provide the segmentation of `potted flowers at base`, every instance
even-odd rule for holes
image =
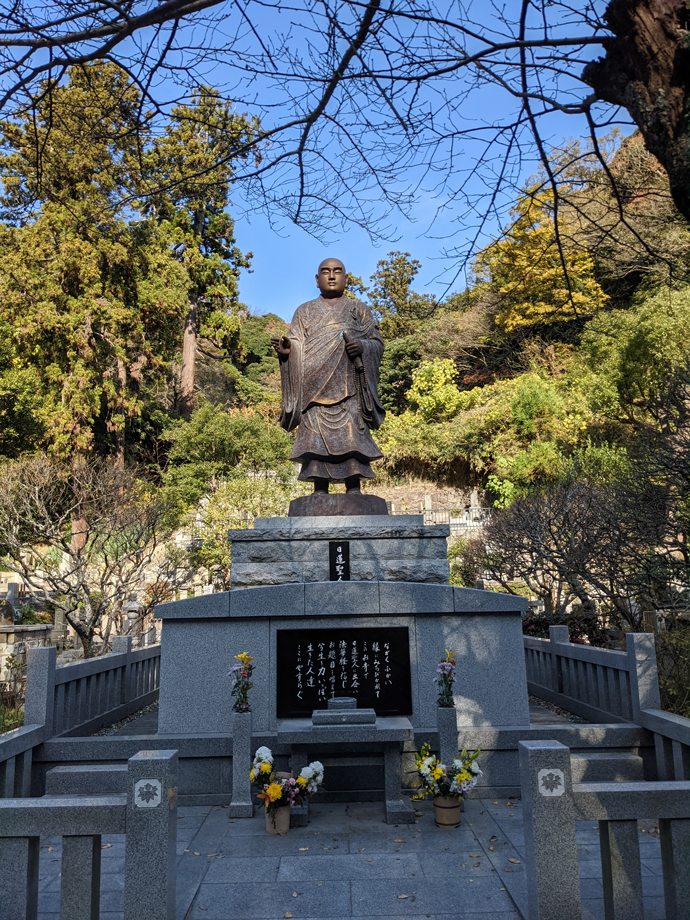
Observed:
[[[432,797],[435,823],[438,827],[453,828],[460,826],[460,810],[461,802],[474,788],[482,772],[477,761],[480,753],[480,748],[471,753],[464,749],[457,758],[447,765],[440,762],[435,756],[430,754],[430,744],[425,742],[420,753],[415,753],[415,766],[419,777],[417,785],[419,790],[412,798],[417,800]]]
[[[266,829],[270,835],[285,835],[289,829],[291,805],[301,805],[311,795],[317,792],[323,781],[324,771],[323,765],[319,761],[315,761],[303,768],[297,778],[275,771],[272,752],[266,747],[262,747],[257,750],[250,773],[251,783],[258,789],[257,796],[265,805]]]

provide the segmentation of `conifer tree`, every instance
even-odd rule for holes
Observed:
[[[40,419],[45,426],[47,445],[56,455],[114,454],[117,464],[124,466],[126,421],[140,413],[139,387],[144,376],[159,367],[177,344],[177,332],[187,308],[188,275],[174,257],[163,229],[152,218],[144,219],[135,207],[143,189],[139,93],[123,71],[111,63],[72,68],[66,84],[47,87],[33,99],[33,109],[0,126],[3,143],[0,170],[4,193],[0,201],[0,250],[3,254],[0,275],[0,320],[11,325],[18,359],[35,370],[41,395]]]
[[[154,180],[161,189],[152,197],[151,208],[168,233],[176,256],[189,277],[189,300],[185,318],[182,351],[179,410],[188,419],[193,409],[196,355],[199,336],[203,336],[224,353],[237,346],[239,340],[238,291],[237,279],[241,268],[248,268],[252,254],[243,255],[235,243],[233,218],[226,212],[234,159],[246,159],[259,131],[258,121],[235,113],[231,105],[210,87],[202,87],[189,106],[176,106],[162,138],[155,140],[150,159]]]

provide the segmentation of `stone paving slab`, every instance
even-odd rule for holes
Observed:
[[[382,803],[314,805],[310,825],[280,837],[266,834],[264,816],[259,810],[253,819],[229,819],[227,809],[217,806],[186,806],[178,809],[177,920],[282,920],[288,912],[297,920],[341,920],[379,916],[392,920],[524,920],[527,910],[521,803],[511,800],[473,800],[467,802],[460,829],[446,830],[435,827],[430,802],[415,803],[421,814],[413,825],[388,826],[384,823]],[[583,920],[604,920],[598,825],[579,821],[577,832]],[[123,920],[124,836],[112,835],[102,838],[101,920]],[[659,839],[649,828],[640,834],[645,920],[663,920],[664,912]],[[59,920],[61,838],[41,841],[39,920]]]

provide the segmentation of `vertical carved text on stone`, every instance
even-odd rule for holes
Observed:
[[[348,541],[329,541],[330,581],[350,581],[350,554]]]
[[[409,635],[407,627],[373,627],[369,628],[340,628],[309,630],[277,630],[277,714],[279,718],[295,718],[311,714],[314,709],[325,709],[329,698],[353,695],[361,708],[374,708],[379,715],[408,715],[412,713],[410,670]]]

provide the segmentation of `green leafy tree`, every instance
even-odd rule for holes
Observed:
[[[135,137],[140,97],[127,75],[111,63],[74,68],[66,84],[49,86],[16,121],[1,124],[4,148],[0,164],[4,192],[0,205],[6,223],[0,226],[0,319],[11,326],[18,361],[36,374],[42,399],[38,416],[52,451],[61,455],[97,450],[114,454],[120,466],[124,464],[126,423],[142,411],[138,392],[144,375],[154,373],[171,354],[187,304],[187,275],[173,256],[168,239],[153,220],[139,220],[137,213],[118,204],[125,195],[135,199],[141,192],[141,166]],[[106,434],[99,442],[97,430]]]
[[[244,255],[235,244],[234,221],[226,211],[234,161],[258,156],[254,145],[259,132],[259,121],[234,112],[232,103],[221,98],[219,93],[210,87],[201,87],[190,104],[176,107],[162,137],[154,142],[149,161],[157,184],[164,179],[163,190],[152,196],[151,205],[170,237],[176,257],[189,277],[189,301],[185,318],[182,348],[179,407],[182,415],[188,419],[193,409],[196,359],[199,336],[205,339],[223,356],[238,346],[240,327],[238,315],[238,279],[241,268],[249,268],[252,253]],[[206,348],[206,357],[218,357],[216,352]]]
[[[475,268],[479,280],[488,283],[497,298],[496,325],[502,329],[512,331],[519,327],[543,326],[590,316],[605,306],[607,298],[594,275],[594,260],[588,251],[561,231],[557,237],[554,227],[550,194],[533,187],[520,198],[512,213],[513,223],[503,237],[489,246],[476,261]]]
[[[421,360],[419,338],[411,335],[389,341],[386,345],[380,368],[379,387],[379,394],[382,406],[387,410],[397,415],[407,409],[409,404],[409,392],[413,384],[414,374]]]
[[[212,581],[223,590],[230,589],[231,563],[231,548],[227,530],[246,528],[252,525],[256,517],[287,516],[290,500],[312,492],[311,484],[297,482],[289,465],[284,465],[279,469],[251,475],[241,472],[223,481],[214,493],[195,510],[191,529],[192,545],[189,555],[191,566],[205,570]]]
[[[39,378],[35,368],[25,365],[18,360],[12,339],[12,326],[5,322],[0,322],[0,457],[14,458],[23,452],[32,450],[42,437],[44,429],[39,419],[40,405]]]
[[[456,371],[454,364],[448,359],[438,359],[432,362],[423,362],[413,374],[413,383],[408,395],[411,408],[419,411],[426,421],[440,421],[455,417],[459,411],[467,402],[467,397],[460,391],[455,383]]]
[[[242,473],[261,476],[270,470],[290,474],[291,466],[288,462],[292,442],[288,434],[270,417],[249,409],[226,409],[203,401],[194,411],[189,423],[179,422],[165,433],[171,444],[168,459],[168,466],[164,479],[166,489],[174,493],[183,508],[194,506],[207,492],[214,493],[228,477]]]
[[[394,251],[389,254],[387,259],[378,261],[375,273],[371,276],[372,286],[369,290],[369,303],[373,312],[379,323],[383,338],[387,340],[413,333],[419,322],[427,318],[435,311],[437,304],[436,299],[430,295],[421,295],[411,290],[411,285],[421,266],[418,260],[410,258],[410,254]]]

